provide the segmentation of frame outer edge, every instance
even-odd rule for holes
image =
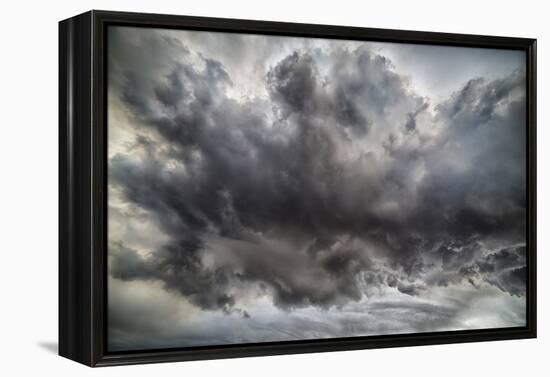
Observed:
[[[530,245],[529,263],[528,268],[531,275],[529,278],[528,293],[530,297],[528,304],[529,309],[531,312],[528,318],[530,325],[530,329],[533,337],[537,338],[537,323],[538,319],[537,306],[537,220],[537,119],[537,39],[532,39],[528,51],[529,63],[528,70],[529,74],[528,83],[530,86],[529,90],[528,109],[529,118],[528,126],[530,131],[528,145],[530,147],[528,167],[528,178],[531,186],[528,194],[530,198],[528,206],[530,212],[529,221],[531,222],[530,227],[529,239]]]
[[[92,77],[90,60],[92,49],[90,41],[91,33],[90,25],[91,19],[90,12],[59,22],[59,255],[59,355],[91,367],[93,361],[92,348],[93,339],[92,334],[91,298],[92,284],[90,271],[93,254],[91,241],[92,231],[90,225],[91,204],[90,199],[91,192],[89,183],[92,176],[90,168],[90,131],[92,111],[90,103]]]
[[[107,142],[107,111],[105,104],[107,99],[106,86],[104,78],[106,63],[106,51],[104,27],[101,17],[97,17],[97,11],[91,11],[90,40],[91,53],[90,58],[92,79],[90,89],[90,104],[91,108],[90,131],[91,170],[92,174],[90,185],[91,215],[91,267],[90,271],[92,284],[91,289],[91,335],[92,339],[91,348],[92,366],[98,366],[107,350],[106,332],[107,326],[106,319],[107,299],[107,268],[106,257],[107,253],[106,230],[108,222],[107,213],[107,202],[106,189],[107,185],[106,170]]]
[[[69,139],[69,121],[71,109],[71,97],[69,81],[71,75],[70,70],[70,51],[68,47],[71,36],[71,19],[59,23],[58,37],[59,41],[59,102],[58,114],[59,118],[58,135],[59,146],[58,163],[59,174],[58,181],[59,188],[58,199],[59,222],[58,229],[59,248],[58,253],[58,314],[58,329],[59,355],[68,357],[71,348],[70,327],[68,323],[70,316],[68,302],[70,294],[67,282],[69,249],[70,244],[68,226],[70,222],[67,203],[71,201],[68,197],[70,184],[69,179],[68,157]]]

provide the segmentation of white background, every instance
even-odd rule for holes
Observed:
[[[0,230],[0,375],[114,376],[127,375],[185,375],[292,376],[300,374],[326,376],[356,374],[367,375],[450,376],[479,375],[514,376],[531,373],[541,376],[550,371],[548,360],[550,327],[545,319],[547,303],[544,299],[549,283],[549,260],[545,254],[550,242],[547,215],[550,211],[550,170],[546,167],[550,160],[550,133],[548,129],[548,65],[550,58],[546,43],[550,39],[549,12],[544,9],[544,1],[479,1],[461,0],[449,1],[397,0],[351,1],[345,0],[321,1],[276,0],[260,1],[230,0],[224,1],[204,0],[186,1],[152,0],[47,2],[19,0],[3,2],[0,39],[0,93],[1,97],[0,128]],[[90,9],[134,11],[387,28],[530,37],[538,39],[538,205],[539,339],[512,341],[283,356],[90,369],[57,356],[57,122],[57,22]]]

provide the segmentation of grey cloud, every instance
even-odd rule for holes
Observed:
[[[127,200],[149,212],[172,241],[143,257],[121,246],[112,246],[111,274],[121,280],[160,280],[168,290],[177,291],[201,309],[235,311],[237,299],[230,288],[263,287],[272,294],[274,304],[285,310],[314,306],[325,309],[360,300],[368,288],[389,285],[405,295],[420,295],[426,283],[443,286],[475,278],[514,294],[522,294],[522,261],[508,267],[496,256],[482,259],[484,238],[495,237],[513,245],[523,239],[525,224],[524,150],[516,140],[523,137],[524,94],[520,86],[523,78],[519,72],[496,81],[472,80],[437,108],[435,117],[427,114],[428,101],[411,93],[404,78],[393,71],[389,60],[366,49],[340,50],[330,56],[331,65],[319,69],[316,54],[296,51],[283,58],[266,72],[265,85],[271,98],[238,102],[227,95],[228,88],[235,85],[222,63],[202,56],[192,56],[184,46],[174,59],[175,40],[152,36],[126,49],[129,57],[113,53],[113,93],[118,93],[137,122],[152,132],[140,141],[149,161],[137,163],[131,156],[117,155],[109,163],[110,182],[122,190]],[[395,131],[387,135],[385,155],[372,150],[352,157],[347,153],[353,144],[386,135],[385,128]],[[421,123],[432,123],[441,130],[433,135],[423,134]],[[223,238],[225,250],[211,250],[210,242]],[[442,269],[438,276],[426,277],[432,266]],[[167,160],[176,160],[182,168],[168,168]],[[266,101],[276,109],[270,118],[266,112]],[[205,254],[214,258],[214,267],[205,263]],[[155,60],[140,58],[155,53]],[[233,258],[225,261],[223,251]]]
[[[203,309],[220,309],[226,312],[230,312],[234,304],[235,300],[231,294],[227,293],[227,276],[228,272],[221,268],[210,270],[203,268],[196,252],[197,248],[196,244],[181,241],[176,245],[167,245],[161,250],[157,250],[154,255],[142,256],[135,251],[118,244],[111,244],[109,248],[110,252],[109,269],[112,277],[126,281],[137,280],[158,280],[163,282],[166,289],[176,291],[188,298],[194,304]]]
[[[422,289],[423,288],[413,284],[399,283],[397,286],[398,291],[404,294],[415,296],[419,294]]]
[[[405,124],[405,129],[407,132],[411,132],[415,131],[417,126],[416,119],[417,116],[424,111],[429,107],[429,103],[428,102],[424,102],[418,109],[413,112],[409,112],[407,115],[407,120]]]
[[[514,295],[520,296],[526,293],[526,280],[527,276],[526,265],[526,250],[525,246],[506,248],[491,254],[477,262],[477,266],[484,279],[504,291]]]
[[[278,63],[276,67],[269,71],[267,77],[267,84],[271,91],[273,99],[287,108],[287,113],[296,112],[305,116],[313,112],[317,111],[320,104],[316,101],[318,96],[317,91],[322,89],[318,87],[319,78],[319,74],[316,69],[313,59],[310,55],[300,55],[297,51],[288,56]]]

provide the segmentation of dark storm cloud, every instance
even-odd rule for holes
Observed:
[[[485,280],[502,290],[511,294],[519,296],[525,294],[526,288],[526,248],[523,246],[503,249],[495,253],[489,255],[476,263],[479,272]]]
[[[428,107],[422,98],[406,93],[406,87],[401,77],[392,71],[389,61],[380,55],[373,55],[367,48],[360,48],[352,52],[343,49],[336,52],[332,58],[336,61],[329,71],[330,80],[322,76],[313,55],[307,52],[300,53],[296,51],[284,58],[267,73],[267,85],[274,105],[280,109],[284,119],[294,114],[301,126],[319,118],[330,119],[338,129],[351,130],[358,136],[363,136],[372,124],[384,117],[397,106],[408,106],[415,109],[408,114],[413,117]],[[368,81],[363,79],[369,77]]]
[[[416,285],[412,284],[399,283],[397,286],[398,291],[404,294],[414,296],[418,295],[422,288]]]
[[[158,280],[163,281],[166,289],[176,291],[188,298],[190,302],[203,309],[219,309],[229,312],[236,300],[226,291],[228,281],[227,272],[222,268],[211,270],[204,269],[199,258],[197,245],[182,240],[175,244],[170,244],[161,249],[156,251],[154,258],[144,258],[134,251],[123,246],[115,244],[110,245],[110,273],[112,277],[124,280]]]
[[[500,253],[488,255],[480,240],[491,237],[513,244],[521,241],[525,230],[524,143],[524,96],[520,72],[496,81],[472,80],[436,109],[436,116],[427,115],[428,101],[411,93],[404,78],[395,73],[387,59],[364,48],[331,54],[329,66],[320,67],[313,53],[296,51],[281,59],[266,72],[265,85],[270,97],[268,106],[260,99],[240,102],[228,96],[228,89],[236,86],[220,61],[192,55],[176,41],[150,34],[147,40],[111,43],[112,92],[119,96],[136,121],[151,133],[138,141],[148,157],[145,162],[123,154],[114,155],[109,164],[110,183],[121,189],[127,201],[149,212],[172,241],[144,256],[121,245],[113,245],[110,262],[111,276],[124,280],[160,280],[167,290],[176,291],[202,309],[238,310],[233,287],[254,286],[269,291],[276,306],[289,309],[311,305],[326,308],[362,299],[366,287],[389,286],[406,295],[418,295],[430,284],[444,286],[475,278],[515,295],[524,293],[525,261]],[[384,140],[385,156],[378,156],[372,151],[349,155],[353,145],[385,134],[385,128],[393,130]],[[420,121],[436,123],[438,134],[421,134]],[[425,277],[433,268],[441,270],[441,274]],[[116,47],[125,44],[124,56]],[[273,108],[273,120],[265,110]],[[215,261],[207,264],[207,254]]]
[[[301,115],[306,116],[317,111],[320,105],[319,96],[320,87],[318,86],[319,76],[313,60],[310,55],[300,55],[297,51],[286,57],[273,68],[267,75],[267,83],[271,90],[273,99],[278,103],[287,108],[288,113],[296,112]]]

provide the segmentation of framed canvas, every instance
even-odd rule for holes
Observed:
[[[92,11],[60,22],[59,45],[59,354],[89,366],[95,366],[526,338],[536,337],[535,175],[536,41],[532,39],[99,11]]]

